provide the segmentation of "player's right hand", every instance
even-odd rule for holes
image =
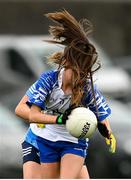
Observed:
[[[64,113],[58,116],[56,120],[56,124],[66,124],[67,119],[68,121],[68,116],[70,115],[72,110],[76,108],[76,106],[75,105],[71,105]]]

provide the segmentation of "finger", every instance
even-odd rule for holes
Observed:
[[[111,144],[111,148],[110,146],[109,150],[111,153],[115,153],[115,149]]]
[[[110,139],[110,147],[109,151],[112,153],[115,153],[116,149],[116,141],[115,137],[111,134]]]
[[[109,145],[110,145],[110,139],[106,138],[106,144]]]
[[[116,149],[116,142],[115,138],[112,138],[111,143],[112,154],[113,153],[115,153]]]

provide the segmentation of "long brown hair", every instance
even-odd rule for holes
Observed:
[[[91,80],[91,83],[93,83],[92,78],[91,78],[93,73],[100,68],[100,64],[97,60],[97,53],[95,48],[89,41],[87,37],[92,31],[92,24],[86,19],[84,19],[79,22],[70,14],[65,10],[63,10],[59,12],[49,13],[45,16],[52,20],[57,24],[53,26],[49,26],[49,31],[52,36],[53,36],[53,40],[49,40],[48,42],[60,44],[64,45],[65,47],[63,52],[57,52],[50,57],[52,58],[55,63],[59,64],[59,67],[64,66],[67,68],[66,65],[73,70],[73,78],[72,83],[73,81],[72,98],[72,103],[77,105],[81,104],[81,100],[84,92],[84,86],[89,79]]]

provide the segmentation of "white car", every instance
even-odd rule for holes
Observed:
[[[37,79],[42,72],[45,71],[53,67],[51,65],[47,64],[47,56],[48,56],[53,52],[58,51],[63,49],[63,47],[59,45],[50,44],[43,41],[45,39],[49,39],[49,36],[12,36],[14,37],[3,38],[5,37],[0,37],[0,73],[0,78],[5,81],[12,83],[12,85],[16,84],[20,87],[24,86],[26,84],[27,87],[27,82],[28,80],[29,84],[35,79]],[[129,75],[122,69],[117,67],[113,65],[111,60],[110,59],[99,46],[97,43],[91,40],[96,47],[99,56],[98,57],[102,63],[102,68],[98,71],[94,77],[94,79],[97,83],[101,91],[106,94],[115,97],[125,97],[130,93],[131,89],[131,83]]]

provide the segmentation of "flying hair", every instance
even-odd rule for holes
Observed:
[[[72,103],[77,105],[81,105],[81,100],[84,93],[84,89],[85,85],[90,84],[89,82],[90,80],[93,86],[93,82],[91,77],[95,71],[96,71],[100,68],[100,64],[97,60],[97,53],[95,48],[93,44],[90,43],[88,37],[91,32],[92,32],[93,28],[93,27],[90,21],[86,19],[82,19],[82,20],[78,22],[70,13],[65,10],[62,10],[62,11],[51,13],[46,14],[46,17],[53,21],[56,24],[54,25],[49,26],[49,33],[53,36],[53,40],[48,40],[48,42],[58,44],[64,45],[65,47],[63,52],[57,52],[50,56],[49,60],[50,59],[56,63],[59,64],[59,68],[63,67],[67,68],[71,68],[73,71],[73,75],[72,80],[73,84],[72,91]]]

